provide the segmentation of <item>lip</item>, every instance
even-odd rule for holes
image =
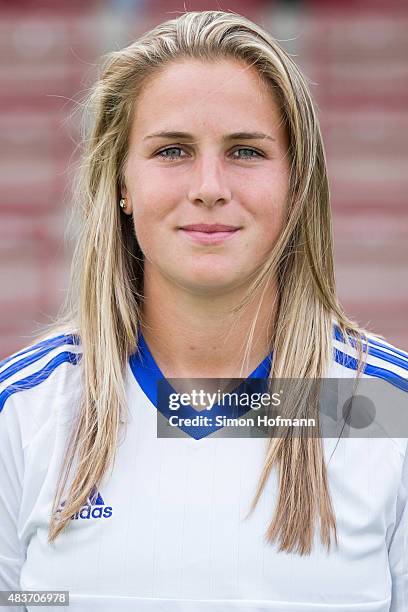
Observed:
[[[240,229],[239,227],[220,224],[194,224],[188,225],[179,228],[184,235],[196,243],[204,245],[213,245],[220,244],[233,237]]]
[[[219,224],[192,224],[183,226],[179,229],[190,231],[194,231],[207,233],[220,232],[233,231],[239,229],[238,227],[229,225]]]

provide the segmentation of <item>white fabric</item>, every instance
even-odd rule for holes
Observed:
[[[265,439],[223,439],[216,434],[200,440],[186,438],[164,439],[156,438],[156,410],[141,389],[128,365],[126,383],[130,419],[126,433],[121,438],[112,475],[107,476],[99,489],[105,508],[111,508],[111,516],[74,519],[53,545],[47,543],[48,522],[68,431],[73,419],[81,385],[80,366],[64,360],[41,384],[14,393],[5,400],[0,416],[0,590],[70,590],[70,610],[156,612],[408,612],[408,439],[323,439],[331,496],[336,516],[339,546],[327,555],[317,529],[312,555],[304,557],[278,552],[276,546],[266,543],[264,536],[276,503],[277,479],[274,470],[254,514],[245,519],[259,477],[264,455]],[[0,393],[41,370],[53,358],[65,352],[80,353],[80,347],[59,345],[39,360],[20,369],[0,384]],[[333,361],[330,377],[349,377],[354,373]],[[0,365],[0,374],[27,356],[28,352]],[[406,376],[404,369],[384,361],[382,367]],[[3,610],[33,610],[37,607],[10,607]]]

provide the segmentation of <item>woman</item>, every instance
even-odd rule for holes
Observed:
[[[0,588],[69,590],[72,610],[250,610],[403,612],[408,603],[408,477],[407,438],[341,439],[289,435],[264,439],[223,438],[223,428],[198,428],[194,437],[178,430],[176,440],[157,437],[156,426],[165,419],[158,412],[157,381],[165,378],[288,378],[301,380],[325,378],[383,378],[388,386],[406,390],[407,354],[366,334],[346,317],[337,300],[334,281],[328,184],[321,136],[308,89],[297,67],[267,32],[239,15],[218,11],[188,12],[153,29],[130,46],[109,56],[89,102],[95,116],[76,199],[83,223],[74,258],[71,290],[64,314],[46,338],[7,359],[1,366],[0,454],[2,465],[0,559]]]

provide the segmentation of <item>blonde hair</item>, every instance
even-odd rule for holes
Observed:
[[[55,497],[48,539],[52,542],[86,501],[93,487],[99,484],[114,461],[121,421],[126,422],[127,409],[124,385],[124,373],[128,358],[135,351],[142,301],[143,257],[135,236],[131,217],[122,214],[118,206],[134,105],[147,82],[169,63],[179,59],[195,59],[212,62],[227,59],[241,60],[256,70],[276,97],[287,132],[291,167],[286,219],[283,231],[270,256],[258,273],[238,310],[245,307],[255,295],[261,294],[275,270],[278,278],[279,300],[274,327],[271,378],[307,379],[324,377],[332,358],[333,322],[334,318],[347,342],[355,341],[358,347],[361,371],[361,329],[346,317],[337,299],[333,266],[331,217],[325,157],[320,130],[307,84],[297,66],[269,33],[239,14],[219,11],[185,13],[156,27],[125,48],[108,55],[101,74],[89,98],[88,106],[95,114],[92,129],[87,141],[76,201],[81,220],[81,231],[73,259],[71,282],[67,300],[53,328],[78,333],[82,346],[83,391],[78,418],[69,442]],[[321,437],[289,436],[270,439],[252,510],[258,501],[273,466],[279,470],[279,493],[275,512],[266,534],[269,541],[279,540],[279,550],[307,555],[311,551],[316,518],[320,519],[321,540],[329,550],[332,536],[336,539],[336,524],[329,492]],[[77,463],[64,507],[57,512],[76,457]],[[246,350],[248,354],[253,338],[254,321],[248,334]]]

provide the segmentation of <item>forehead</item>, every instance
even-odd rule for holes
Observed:
[[[239,60],[225,59],[210,62],[202,60],[187,59],[176,61],[160,69],[159,73],[153,76],[145,86],[135,103],[134,126],[147,132],[154,123],[156,129],[176,126],[181,127],[188,121],[200,121],[207,126],[216,125],[225,128],[226,121],[230,127],[240,129],[243,121],[247,123],[250,119],[252,127],[274,123],[279,122],[279,112],[275,97],[256,69]]]

